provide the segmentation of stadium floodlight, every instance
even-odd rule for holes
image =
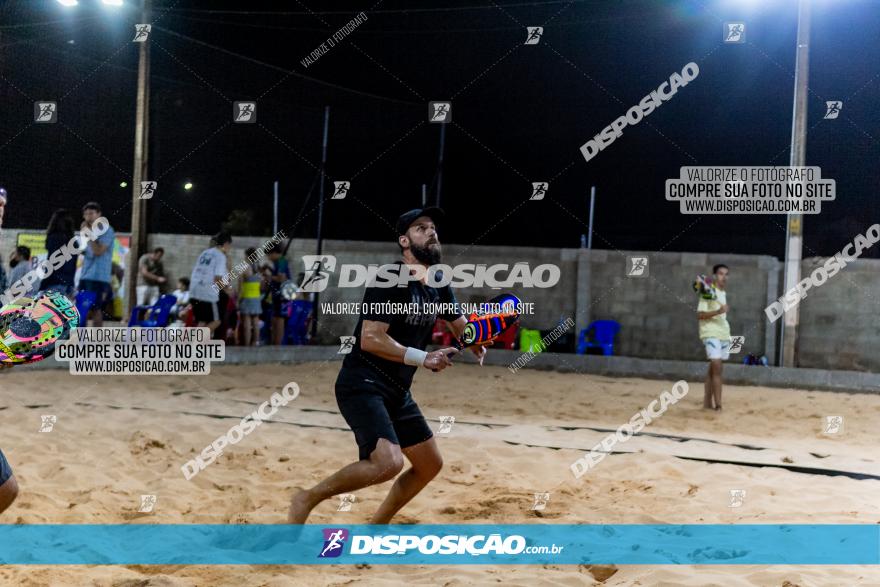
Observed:
[[[128,187],[128,183],[125,181],[121,181],[119,185],[120,188],[124,188]]]
[[[77,6],[78,4],[78,0],[57,0],[62,6],[69,7]]]
[[[184,187],[184,190],[188,191],[192,189],[193,187],[193,183],[189,182],[186,182],[183,187]]]
[[[116,6],[122,6],[123,4],[123,0],[102,0],[103,5]]]

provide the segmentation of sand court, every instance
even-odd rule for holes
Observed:
[[[726,385],[724,413],[702,412],[702,381],[689,381],[689,394],[578,480],[571,474],[570,464],[671,386],[674,382],[522,370],[514,375],[504,368],[461,363],[440,374],[418,374],[412,390],[436,434],[443,416],[456,418],[449,432],[437,435],[445,465],[437,479],[394,519],[400,523],[572,523],[582,524],[685,523],[880,523],[879,477],[874,423],[880,415],[880,396]],[[215,366],[207,377],[70,377],[66,372],[14,370],[3,374],[0,419],[4,449],[19,479],[22,493],[3,521],[26,524],[220,523],[283,524],[293,487],[312,484],[357,457],[357,447],[336,406],[332,388],[339,366],[335,361],[291,365]],[[576,575],[567,566],[352,566],[313,567],[248,566],[0,567],[0,583],[30,585],[329,585],[361,580],[371,583],[464,584],[502,581],[506,584],[705,585],[801,585],[880,584],[877,567],[767,566],[671,566],[579,567]],[[187,482],[179,467],[291,381],[298,383],[301,394]],[[350,511],[338,511],[338,499],[321,503],[308,521],[314,524],[365,524],[388,490],[385,484],[357,492]],[[833,435],[822,431],[825,416],[844,416],[844,427]],[[537,492],[551,493],[544,511],[532,511]],[[741,506],[730,507],[730,490],[745,490]],[[57,416],[50,432],[40,432],[43,415]],[[156,496],[151,512],[142,512],[142,495]]]

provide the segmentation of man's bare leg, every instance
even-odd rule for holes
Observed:
[[[93,327],[103,327],[103,308],[93,308],[89,313],[92,319]]]
[[[715,410],[722,410],[722,403],[721,399],[722,395],[722,376],[723,362],[719,359],[711,361],[713,369],[712,372],[712,391],[713,391]]]
[[[2,485],[0,485],[0,514],[11,505],[18,495],[18,486],[14,476],[12,476]]]
[[[400,447],[381,437],[368,460],[362,460],[348,465],[311,488],[301,490],[293,496],[289,511],[288,524],[304,524],[312,509],[324,500],[336,495],[356,490],[392,479],[402,470],[404,463]]]
[[[704,398],[703,409],[714,409],[713,395],[712,390],[712,363],[710,360],[708,367],[706,377],[704,384]]]
[[[432,437],[428,440],[401,450],[413,466],[399,476],[393,485],[386,498],[370,521],[371,524],[388,524],[393,516],[405,505],[415,497],[440,471],[443,463],[435,438]]]
[[[196,325],[198,327],[206,327],[210,329],[212,337],[217,327],[220,327],[221,322],[220,320],[216,320],[211,322],[197,322]]]
[[[260,339],[259,324],[259,317],[255,315],[250,317],[249,321],[246,325],[249,330],[250,334],[250,345],[257,345]]]
[[[283,343],[285,324],[285,317],[273,317],[271,327],[272,345],[279,346]]]

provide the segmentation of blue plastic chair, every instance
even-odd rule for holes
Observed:
[[[153,306],[137,306],[132,309],[128,326],[131,327],[137,326],[144,327],[164,327],[168,325],[170,321],[171,313],[172,308],[176,305],[177,301],[176,297],[170,294],[166,294],[161,296]],[[143,314],[141,318],[141,311]]]
[[[285,338],[285,343],[295,345],[303,345],[308,344],[308,329],[313,307],[313,302],[306,300],[294,300],[289,303],[289,317],[286,325]]]
[[[76,308],[80,315],[80,326],[86,326],[89,312],[96,302],[97,298],[96,292],[90,291],[81,291],[76,294],[75,299]]]
[[[605,356],[613,355],[613,349],[614,339],[620,330],[621,326],[618,322],[611,320],[598,320],[593,322],[580,332],[577,350],[577,354],[586,354],[588,348],[601,348]],[[590,330],[593,334],[593,340],[589,340]]]

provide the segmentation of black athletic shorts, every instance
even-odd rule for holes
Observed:
[[[431,438],[433,434],[419,407],[413,399],[410,392],[392,388],[381,382],[369,371],[341,368],[335,387],[336,398],[340,411],[353,432],[359,448],[359,460],[368,459],[377,446],[378,439],[383,438],[404,448],[418,444]]]
[[[0,453],[0,486],[2,486],[8,479],[12,477],[12,471],[1,450]]]
[[[218,310],[218,303],[199,300],[190,300],[192,305],[193,313],[196,322],[209,323],[220,320],[220,316]]]

